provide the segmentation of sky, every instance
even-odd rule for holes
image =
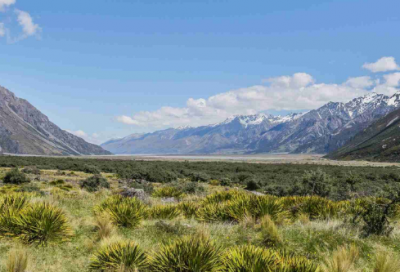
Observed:
[[[294,0],[290,1],[240,0],[76,0],[63,1],[45,0],[0,0],[0,84],[31,103],[60,127],[97,144],[112,138],[153,131],[169,127],[196,126],[220,122],[233,115],[263,112],[278,114],[303,111],[316,108],[330,101],[344,102],[373,91],[390,95],[399,90],[400,84],[400,14],[400,0]]]

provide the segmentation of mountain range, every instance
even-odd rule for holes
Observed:
[[[259,114],[247,116],[235,116],[220,123],[207,126],[172,128],[144,134],[133,134],[124,138],[111,140],[101,145],[105,149],[116,154],[241,154],[264,153],[328,153],[336,150],[341,147],[359,132],[364,130],[374,122],[400,107],[400,91],[392,96],[388,96],[371,92],[364,96],[356,98],[346,103],[330,102],[317,109],[305,113],[293,114],[286,116],[276,116],[265,114]]]
[[[397,109],[375,122],[370,126],[357,134],[345,145],[332,153],[328,154],[327,158],[343,160],[358,160],[356,159],[379,161],[400,161],[400,109]]]
[[[96,145],[88,143],[82,139],[66,131],[61,129],[53,123],[49,121],[48,117],[43,114],[27,101],[17,97],[10,91],[0,86],[0,153],[24,154],[47,155],[106,155],[111,153]]]

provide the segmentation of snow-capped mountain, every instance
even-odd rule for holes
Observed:
[[[335,150],[343,145],[358,132],[368,127],[371,123],[399,107],[400,107],[400,92],[390,97],[381,94],[371,93],[362,97],[356,98],[346,103],[330,102],[318,109],[303,113],[284,116],[275,116],[267,114],[244,115],[234,116],[220,123],[207,126],[195,127],[173,128],[146,134],[135,137],[129,136],[120,140],[116,140],[101,145],[105,149],[117,154],[218,154],[283,152],[296,153],[325,153]]]

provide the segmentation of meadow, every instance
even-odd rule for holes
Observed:
[[[352,271],[400,271],[400,226],[397,221],[400,215],[399,197],[400,169],[393,167],[352,167],[301,165],[281,165],[215,162],[156,162],[101,160],[94,159],[5,157],[0,158],[0,271],[197,271],[258,271],[300,272],[314,271],[329,272]]]

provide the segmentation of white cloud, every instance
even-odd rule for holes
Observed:
[[[139,125],[139,122],[135,120],[134,121],[131,117],[127,116],[118,116],[117,119],[118,122],[124,123],[130,125]]]
[[[359,77],[350,78],[344,83],[347,85],[354,88],[366,88],[370,87],[374,85],[374,81],[368,76],[363,76]]]
[[[15,12],[17,14],[17,18],[18,22],[22,28],[23,32],[26,37],[29,36],[31,36],[37,34],[41,31],[41,29],[38,24],[35,24],[30,14],[27,12],[20,10],[16,9]]]
[[[102,143],[104,139],[101,139],[100,135],[96,133],[94,133],[90,135],[85,132],[81,130],[74,131],[66,130],[68,132],[83,139],[87,142],[98,145]]]
[[[0,11],[4,11],[6,9],[4,8],[12,5],[16,3],[16,0],[0,0]]]
[[[0,37],[4,37],[6,34],[6,29],[4,23],[0,23]]]
[[[369,77],[364,77],[350,78],[342,84],[336,84],[316,83],[314,79],[311,75],[304,73],[298,73],[291,76],[284,76],[266,79],[267,85],[258,85],[222,93],[206,98],[197,99],[189,98],[185,107],[168,107],[166,106],[154,111],[143,111],[131,116],[121,116],[117,117],[117,121],[130,125],[143,126],[150,130],[159,128],[185,126],[186,125],[193,126],[206,125],[212,123],[220,122],[233,115],[244,114],[254,114],[262,111],[271,110],[294,110],[315,109],[331,101],[342,102],[346,102],[356,97],[367,94],[377,83]],[[390,93],[395,88],[388,85],[394,85],[395,79],[389,78],[384,78],[384,83],[380,85],[381,92]]]
[[[393,57],[383,57],[374,63],[366,63],[362,66],[363,68],[375,73],[380,72],[384,72],[396,70],[400,70],[400,68],[395,61],[395,58]]]

